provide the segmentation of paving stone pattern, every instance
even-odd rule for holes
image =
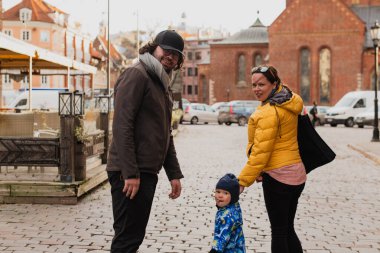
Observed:
[[[369,253],[380,252],[380,168],[378,164],[349,148],[347,144],[356,145],[364,145],[371,140],[372,129],[317,127],[318,131],[333,148],[337,154],[337,159],[332,163],[309,174],[307,185],[301,198],[295,225],[306,253]],[[210,125],[183,125],[175,140],[179,159],[186,178],[182,181],[183,185],[182,196],[176,200],[170,200],[168,196],[170,189],[165,173],[161,173],[150,221],[147,230],[146,238],[140,249],[141,253],[196,253],[209,251],[211,242],[216,209],[212,195],[214,187],[219,177],[229,172],[238,174],[245,162],[246,127]],[[106,183],[85,196],[76,206],[50,205],[0,205],[0,252],[9,253],[60,252],[64,253],[101,252],[108,252],[113,233],[110,186]],[[241,195],[241,203],[244,219],[244,230],[248,252],[266,253],[270,252],[270,230],[263,200],[261,184],[254,184]]]

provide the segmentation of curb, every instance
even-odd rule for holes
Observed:
[[[376,157],[376,156],[365,151],[361,149],[356,147],[349,144],[347,146],[353,150],[358,152],[368,159],[372,160],[374,162],[379,165],[380,165],[380,159]]]

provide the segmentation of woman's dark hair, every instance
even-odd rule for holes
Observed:
[[[153,55],[153,53],[156,49],[158,45],[157,43],[153,42],[148,42],[148,43],[143,46],[143,47],[139,49],[139,54],[149,53]],[[184,56],[181,54],[179,54],[178,62],[174,70],[177,70],[181,68],[183,64],[184,60]]]
[[[268,80],[270,82],[273,84],[274,84],[275,82],[277,87],[281,82],[281,80],[279,76],[278,75],[278,71],[272,66],[268,66],[262,65],[264,66],[259,66],[252,68],[251,72],[252,76],[254,73],[260,73],[264,75]]]

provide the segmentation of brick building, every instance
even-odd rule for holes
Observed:
[[[226,101],[237,99],[252,99],[250,80],[250,71],[252,67],[262,64],[267,63],[268,57],[268,31],[258,18],[253,25],[220,42],[210,43],[211,49],[209,73],[209,80],[202,80],[202,84],[209,85],[208,89],[204,87],[199,88],[203,90],[209,90],[209,97],[214,98],[213,101],[208,101],[210,104],[215,102]],[[207,79],[207,73],[202,72],[199,76],[206,76]]]
[[[213,38],[215,39],[185,39],[184,53],[187,59],[184,62],[182,73],[182,97],[187,99],[192,102],[199,102],[204,100],[199,96],[200,91],[199,86],[198,66],[206,62],[209,62],[210,56],[210,47],[209,43],[221,40],[222,39]]]
[[[41,70],[41,73],[33,73],[33,88],[67,88],[67,84],[70,83],[69,89],[83,91],[91,97],[93,89],[98,90],[105,90],[107,87],[107,59],[108,53],[107,28],[105,22],[100,23],[99,35],[92,41],[89,35],[82,33],[80,23],[69,24],[69,15],[56,7],[49,4],[41,0],[24,0],[4,12],[2,16],[2,32],[8,35],[82,63],[94,65],[98,70],[94,77],[81,73],[77,73],[71,70],[70,82],[68,82],[67,77],[59,71],[51,70]],[[4,104],[9,103],[17,95],[19,90],[28,88],[29,84],[29,76],[25,73],[19,74],[2,74],[2,84],[0,88],[5,99]],[[110,84],[112,88],[118,76],[126,65],[125,59],[111,42],[110,47],[111,70],[110,77]]]
[[[89,64],[91,59],[90,52],[91,41],[89,37],[79,32],[79,27],[69,27],[68,23],[69,15],[61,10],[41,0],[24,0],[3,13],[3,32],[8,35],[53,52],[67,57],[83,63]],[[34,87],[39,88],[63,88],[67,82],[66,76],[58,75],[52,75],[51,71],[44,71],[44,72],[33,76]],[[4,74],[2,77],[3,90],[17,90],[27,88],[29,81],[29,75],[20,76],[10,75]],[[90,76],[77,75],[71,77],[70,84],[73,89],[82,90],[89,90],[91,82]]]
[[[219,43],[212,44],[208,80],[201,82],[207,84],[213,83],[215,101],[224,101],[236,99],[252,99],[253,95],[250,87],[250,69],[260,63],[274,65],[279,71],[282,80],[303,97],[306,105],[316,101],[320,104],[330,105],[335,103],[344,94],[349,91],[360,89],[364,90],[373,89],[375,68],[372,41],[370,37],[370,28],[374,23],[376,19],[380,19],[380,0],[287,0],[286,8],[274,22],[268,28],[263,26],[259,20],[252,26]],[[200,72],[200,77],[204,74]]]
[[[105,22],[101,22],[99,28],[99,33],[92,43],[90,52],[92,57],[92,65],[96,66],[98,70],[94,77],[94,88],[97,90],[103,90],[103,94],[106,90],[108,81],[108,64],[107,66],[108,52],[107,27]],[[114,85],[122,71],[127,67],[127,62],[125,56],[120,53],[113,43],[110,43],[109,47],[110,65],[110,88],[113,89]]]

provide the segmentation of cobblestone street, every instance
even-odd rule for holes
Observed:
[[[361,129],[340,127],[332,128],[327,126],[316,128],[338,156],[335,161],[311,173],[300,201],[295,225],[306,253],[369,253],[380,252],[380,169],[378,164],[347,146],[371,142],[372,128]],[[190,253],[208,252],[212,239],[213,226],[216,209],[212,195],[213,190],[218,178],[228,172],[238,174],[245,162],[246,127],[210,125],[181,125],[181,129],[175,140],[178,156],[184,175],[182,196],[176,200],[171,200],[167,197],[171,188],[163,170],[161,173],[150,221],[148,225],[146,239],[140,249],[142,253],[166,252]],[[99,252],[108,252],[113,233],[110,188],[107,183],[87,195],[76,206],[50,205],[0,205],[0,252],[8,253],[27,252],[60,252],[64,253]],[[270,253],[270,231],[262,194],[261,184],[254,184],[241,195],[241,203],[244,219],[244,231],[246,238],[247,252]]]

